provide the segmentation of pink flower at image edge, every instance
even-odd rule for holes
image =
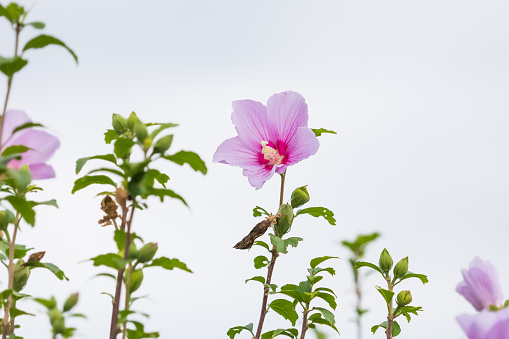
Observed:
[[[471,261],[468,269],[461,270],[464,280],[457,285],[456,291],[465,297],[473,306],[477,311],[488,310],[490,305],[500,306],[503,298],[498,278],[498,275],[494,267],[487,260],[486,262],[477,257]]]
[[[213,161],[243,168],[243,175],[247,176],[251,185],[258,189],[276,173],[283,174],[288,167],[316,153],[319,147],[319,143],[314,133],[308,126],[308,110],[304,99],[299,93],[288,91],[279,94],[275,94],[269,98],[266,106],[259,102],[251,100],[239,100],[232,103],[233,109],[232,120],[238,135],[223,142],[216,151],[213,157]]]
[[[456,318],[458,322],[469,339],[509,339],[509,308],[505,308],[499,311],[482,311],[481,313],[473,315],[463,314]]]
[[[25,164],[28,165],[33,179],[46,179],[55,177],[55,173],[52,167],[46,163],[60,146],[59,140],[54,136],[43,131],[32,128],[27,128],[19,131],[13,134],[14,129],[31,121],[25,112],[17,110],[8,110],[5,114],[4,118],[1,144],[2,146],[2,151],[8,147],[16,145],[23,145],[32,148],[21,155],[21,160],[14,159],[9,162],[7,166],[13,169],[18,169]]]

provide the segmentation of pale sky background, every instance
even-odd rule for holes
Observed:
[[[257,322],[262,295],[261,285],[243,280],[266,272],[254,270],[252,259],[260,253],[235,250],[231,247],[258,222],[250,213],[255,204],[277,210],[279,179],[275,177],[259,191],[250,186],[241,169],[211,162],[215,149],[224,140],[236,135],[230,119],[232,100],[251,99],[265,103],[272,94],[291,89],[303,94],[309,107],[309,127],[337,130],[338,136],[322,135],[318,154],[288,169],[286,200],[292,189],[308,183],[312,206],[325,206],[335,211],[337,227],[307,216],[297,219],[290,235],[304,237],[304,242],[277,261],[273,282],[280,285],[304,280],[310,258],[329,254],[344,258],[333,263],[338,275],[326,281],[338,294],[337,324],[343,339],[355,338],[354,299],[347,252],[338,243],[365,232],[380,231],[383,236],[369,249],[366,259],[375,262],[385,246],[396,260],[409,255],[411,271],[427,274],[430,281],[425,287],[417,281],[401,285],[412,290],[415,305],[425,310],[409,324],[402,320],[402,338],[465,338],[455,320],[458,314],[476,312],[454,289],[461,278],[461,271],[477,255],[497,266],[505,295],[509,298],[507,259],[509,239],[509,120],[507,96],[509,80],[509,1],[297,1],[96,1],[21,1],[27,7],[33,7],[28,21],[43,21],[48,25],[44,32],[62,39],[79,54],[79,67],[59,46],[25,53],[30,64],[15,78],[9,107],[24,110],[36,121],[43,123],[63,144],[51,161],[58,178],[40,183],[46,189],[40,198],[56,198],[61,208],[40,207],[35,229],[24,228],[18,241],[47,252],[45,260],[59,265],[72,280],[63,283],[44,270],[34,271],[25,293],[41,297],[57,296],[61,303],[71,293],[80,291],[81,299],[76,310],[88,314],[89,320],[76,319],[77,338],[107,338],[111,309],[109,297],[99,293],[113,291],[113,282],[93,276],[106,270],[94,267],[86,259],[115,249],[110,229],[98,227],[100,198],[94,198],[99,186],[71,195],[76,158],[110,152],[111,147],[103,144],[103,133],[110,125],[112,112],[127,115],[134,110],[144,122],[172,122],[181,124],[175,131],[173,150],[196,150],[208,164],[207,176],[176,166],[163,167],[172,179],[169,187],[185,196],[191,209],[174,200],[162,204],[153,199],[148,210],[136,215],[133,229],[147,241],[159,241],[159,254],[185,261],[195,273],[152,269],[139,292],[148,296],[137,308],[151,314],[145,329],[160,332],[162,338],[225,338],[229,327]],[[372,274],[365,283],[365,306],[371,309],[364,319],[364,338],[384,338],[382,333],[371,336],[369,328],[385,319],[383,300],[373,287],[384,282]],[[41,307],[28,300],[19,307],[39,314],[35,319],[23,319],[20,334],[26,338],[49,338],[49,323]],[[0,56],[10,56],[13,48],[13,38],[5,19],[0,21]],[[290,327],[290,323],[271,311],[265,329]],[[22,33],[23,43],[38,33],[29,28]],[[4,78],[0,79],[0,95],[6,90]],[[248,339],[246,332],[236,338]]]

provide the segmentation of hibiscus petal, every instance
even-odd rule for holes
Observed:
[[[54,178],[56,175],[54,169],[50,166],[46,164],[40,163],[36,164],[30,164],[29,167],[33,179],[45,179]]]
[[[240,100],[232,102],[233,111],[231,119],[237,131],[239,137],[243,143],[253,150],[257,151],[261,151],[261,141],[270,141],[270,135],[268,127],[266,107],[262,103],[251,100]]]
[[[15,134],[14,138],[5,146],[20,145],[24,145],[32,149],[22,154],[22,159],[18,162],[21,164],[28,164],[43,163],[49,159],[60,146],[59,140],[54,136],[43,131],[31,129],[27,129],[19,132],[19,134]]]
[[[276,139],[280,150],[279,143],[288,144],[296,132],[299,127],[307,127],[308,119],[308,109],[304,99],[299,93],[289,91],[278,94],[275,94],[268,99],[267,106],[267,110],[269,126],[272,137]]]
[[[243,169],[243,175],[247,176],[249,181],[251,185],[257,189],[257,190],[261,188],[265,182],[269,180],[274,174],[277,166],[261,166],[254,169]]]
[[[297,131],[293,137],[289,142],[287,146],[287,156],[286,165],[292,165],[315,154],[318,150],[319,146],[319,142],[312,130],[306,127],[302,127],[297,129]]]
[[[1,144],[4,145],[12,135],[14,129],[22,125],[31,121],[27,114],[23,111],[17,110],[11,110],[6,111],[4,118],[2,133]],[[22,132],[17,132],[20,133]]]
[[[251,149],[244,144],[238,136],[226,140],[220,145],[214,154],[213,158],[213,162],[223,163],[244,168],[253,168],[264,167],[265,165],[260,163],[259,157],[259,153]]]

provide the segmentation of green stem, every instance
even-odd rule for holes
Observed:
[[[127,271],[127,276],[125,284],[126,293],[125,298],[125,304],[124,309],[125,311],[129,311],[130,307],[130,295],[131,293],[130,288],[133,270],[133,268],[132,264],[129,264],[129,267]],[[126,321],[123,325],[123,333],[122,338],[125,339],[126,337],[127,327],[127,323]]]
[[[271,282],[273,272],[276,260],[279,255],[274,246],[273,247],[270,254],[272,254],[270,263],[269,264],[268,269],[265,286],[264,287],[264,291],[260,316],[257,331],[254,339],[260,339],[262,332],[265,317],[268,311],[267,306],[269,291],[269,286]],[[284,192],[284,187],[286,172],[281,175],[281,186],[280,193],[279,206],[281,206],[283,202]]]
[[[13,285],[14,273],[14,260],[15,244],[17,235],[17,231],[19,226],[20,218],[19,212],[17,212],[15,221],[14,225],[14,229],[11,241],[9,243],[9,252],[8,275],[8,289],[12,289]],[[8,297],[4,310],[4,316],[2,322],[2,339],[8,338],[6,336],[12,334],[10,326],[10,309],[13,304],[13,299],[12,294]]]

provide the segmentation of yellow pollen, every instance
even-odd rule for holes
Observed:
[[[264,159],[269,161],[269,165],[280,165],[282,160],[283,160],[284,156],[279,155],[278,151],[273,148],[269,146],[267,146],[268,142],[267,141],[263,141],[261,142],[262,148],[262,154],[264,155]]]

